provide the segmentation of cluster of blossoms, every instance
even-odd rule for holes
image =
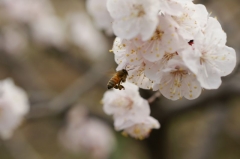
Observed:
[[[116,130],[124,130],[124,133],[136,138],[145,138],[151,129],[160,127],[159,123],[153,118],[149,116],[150,112],[149,105],[138,93],[138,87],[151,90],[158,91],[167,98],[173,100],[177,100],[184,97],[190,100],[196,99],[201,93],[202,89],[216,89],[220,87],[222,77],[230,74],[236,65],[236,54],[233,48],[226,46],[226,35],[217,19],[210,16],[204,5],[199,4],[195,4],[190,0],[106,0],[106,7],[111,17],[107,16],[105,20],[101,17],[107,13],[102,4],[99,11],[97,8],[100,4],[96,2],[93,4],[94,0],[88,0],[88,9],[96,23],[101,23],[105,26],[107,21],[111,20],[113,33],[117,36],[115,40],[111,51],[115,56],[115,60],[118,65],[116,71],[126,69],[128,73],[127,82],[123,84],[126,90],[112,90],[105,93],[103,98],[104,110],[108,115],[113,115],[114,119],[114,125]],[[98,27],[106,30],[107,27]],[[101,12],[98,16],[96,12]]]
[[[159,90],[166,98],[173,100],[177,100],[183,97],[191,100],[197,98],[201,93],[202,88],[207,89],[217,89],[221,84],[221,77],[230,74],[233,70],[236,64],[236,55],[235,50],[226,45],[226,35],[217,19],[211,17],[204,6],[200,4],[195,4],[190,0],[107,0],[107,8],[113,20],[112,24],[113,30],[117,36],[112,50],[115,55],[115,60],[118,65],[117,70],[127,69],[128,73],[128,80],[143,89]]]
[[[228,75],[232,72],[236,64],[236,54],[234,49],[226,46],[226,35],[217,19],[211,17],[204,5],[199,4],[195,4],[190,0],[101,0],[87,0],[87,10],[91,14],[98,28],[107,31],[111,31],[117,36],[114,42],[112,50],[115,56],[115,60],[118,65],[117,71],[125,69],[128,71],[127,83],[124,86],[126,90],[112,90],[105,93],[103,98],[104,110],[108,115],[113,115],[115,130],[123,130],[124,134],[128,134],[133,137],[141,139],[146,137],[152,128],[160,128],[159,123],[153,118],[149,116],[150,112],[149,105],[138,93],[138,87],[155,91],[159,90],[163,96],[174,101],[184,97],[190,100],[196,99],[201,93],[202,89],[217,89],[221,84],[221,77]],[[112,26],[111,30],[108,26]]]
[[[0,137],[3,139],[9,139],[12,135],[15,129],[20,125],[24,118],[24,117],[29,111],[30,105],[29,107],[28,98],[26,92],[22,89],[16,86],[15,85],[11,79],[8,79],[0,81]]]
[[[157,120],[150,116],[150,108],[147,100],[143,99],[140,95],[138,90],[139,88],[135,85],[129,82],[125,82],[125,90],[110,90],[105,93],[102,101],[104,105],[104,109],[105,113],[109,115],[113,115],[114,121],[114,125],[116,130],[119,131],[123,130],[123,134],[125,135],[129,135],[132,137],[139,139],[143,139],[147,137],[153,128],[157,129],[161,126]]]
[[[90,117],[89,118],[87,109],[82,106],[75,106],[68,112],[66,125],[64,129],[60,131],[59,135],[59,139],[62,145],[68,150],[75,153],[83,153],[88,156],[94,159],[104,159],[109,158],[109,156],[112,152],[115,146],[115,139],[113,134],[109,126],[97,118]]]

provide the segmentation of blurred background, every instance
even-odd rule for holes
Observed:
[[[0,0],[0,80],[11,77],[17,85],[28,93],[31,109],[22,125],[16,130],[11,138],[7,140],[0,139],[0,159],[124,159],[240,159],[240,153],[240,77],[238,66],[232,74],[222,79],[224,84],[217,90],[204,91],[198,99],[191,101],[184,100],[173,102],[162,97],[151,104],[151,115],[160,121],[162,127],[158,130],[153,130],[149,137],[142,141],[123,136],[114,130],[112,118],[104,114],[101,103],[102,96],[106,90],[106,85],[109,79],[109,72],[114,71],[116,67],[113,54],[109,52],[113,44],[114,37],[109,29],[99,25],[86,10],[86,0]],[[240,12],[239,7],[240,1],[236,0],[196,0],[193,2],[204,4],[213,17],[217,17],[228,37],[228,45],[236,50],[238,58],[240,36]],[[155,92],[140,90],[141,95],[146,99],[152,96]]]

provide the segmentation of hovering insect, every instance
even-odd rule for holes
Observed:
[[[125,89],[123,85],[121,85],[121,82],[125,82],[128,75],[128,71],[126,69],[122,69],[122,70],[116,72],[113,76],[109,81],[107,85],[108,90],[109,89],[113,88],[121,90],[121,89]]]

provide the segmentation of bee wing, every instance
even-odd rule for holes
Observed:
[[[106,71],[106,75],[110,77],[114,76],[116,73],[117,72],[113,69],[109,69],[111,70]]]

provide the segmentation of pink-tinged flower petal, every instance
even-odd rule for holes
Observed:
[[[159,129],[160,127],[160,126],[159,122],[155,119],[149,116],[150,117],[144,118],[143,118],[141,122],[137,123],[136,124],[131,126],[124,129],[124,133],[125,133],[129,135],[134,138],[142,140],[143,139],[149,136],[150,133],[152,129]]]
[[[144,58],[145,59],[148,61],[153,62],[161,60],[165,53],[174,53],[178,50],[184,47],[184,44],[187,45],[187,42],[179,36],[176,30],[171,23],[170,24],[168,20],[166,20],[167,16],[161,16],[163,15],[159,16],[159,23],[157,28],[152,37],[148,40],[141,43],[140,42],[139,49],[140,47],[139,51]]]
[[[168,21],[176,28],[179,35],[184,39],[189,41],[194,39],[195,34],[201,31],[202,27],[206,26],[208,15],[209,15],[205,7],[201,5],[189,5],[184,8],[184,11],[182,15],[178,16],[172,16],[166,15]]]
[[[223,76],[229,75],[234,69],[236,66],[236,53],[234,49],[230,47],[226,46],[222,47],[219,47],[217,51],[218,52],[219,52],[218,56],[216,57],[219,57],[215,60],[215,64],[219,67],[221,72],[220,75]]]
[[[184,64],[179,57],[170,60],[168,63],[167,67],[163,70],[162,77],[160,83],[161,84],[154,84],[153,90],[154,89],[155,90],[158,88],[162,94],[164,96],[169,99],[173,100],[177,100],[182,98],[183,97],[184,97],[191,100],[197,98],[201,93],[201,88],[200,84],[195,76]]]
[[[153,81],[151,81],[147,76],[146,78],[145,71],[145,64],[143,63],[139,66],[135,66],[132,71],[131,69],[129,72],[128,80],[133,83],[140,87],[140,88],[147,89],[152,89]]]
[[[185,91],[184,92],[184,97],[187,99],[191,100],[195,99],[200,96],[202,89],[201,85],[200,84],[196,78],[196,76],[192,74],[193,75],[186,76],[185,81],[184,79],[183,84],[182,89],[183,87]]]
[[[186,49],[179,52],[181,55],[183,60],[188,68],[196,75],[198,80],[203,88],[208,89],[218,89],[221,84],[221,76],[225,76],[231,73],[236,65],[236,55],[235,50],[229,47],[225,46],[226,38],[226,34],[223,32],[219,23],[215,18],[209,18],[207,25],[205,29],[203,29],[203,33],[199,32],[194,40],[194,44]]]
[[[167,14],[175,16],[180,16],[184,11],[184,7],[185,9],[186,5],[188,5],[192,4],[192,0],[160,0],[160,10],[163,14]]]
[[[107,3],[107,7],[109,12],[113,19],[113,30],[116,35],[122,38],[127,39],[131,39],[140,35],[142,40],[148,40],[152,35],[155,30],[158,23],[158,15],[160,2],[157,0],[147,0],[149,1],[143,0],[108,0]]]
[[[205,36],[204,41],[203,41],[206,46],[211,44],[212,45],[224,45],[226,44],[226,40],[227,40],[226,34],[222,29],[221,25],[218,21],[217,19],[210,17],[209,16],[208,22],[206,27],[203,31],[203,32]]]

